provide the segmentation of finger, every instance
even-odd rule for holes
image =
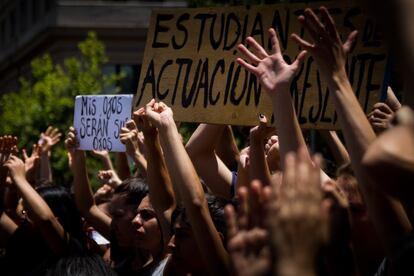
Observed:
[[[335,22],[326,7],[322,7],[320,8],[321,16],[324,20],[327,32],[328,32],[332,39],[339,39],[339,34],[338,34]]]
[[[238,214],[238,218],[237,218],[239,229],[247,229],[248,227],[248,192],[246,187],[242,187],[238,189],[238,197],[240,206],[239,207]]]
[[[286,155],[285,160],[285,164],[282,183],[283,183],[281,191],[285,192],[293,186],[295,181],[296,175],[295,171],[296,161],[295,153],[294,152],[290,152]]]
[[[393,112],[391,108],[385,103],[381,102],[379,102],[375,104],[374,103],[373,110],[376,109],[378,109],[385,113],[389,114],[393,114]]]
[[[291,39],[296,42],[300,46],[306,50],[311,51],[313,50],[315,46],[312,44],[299,37],[297,34],[293,33],[291,36]]]
[[[272,45],[272,49],[274,54],[279,54],[281,53],[280,44],[277,35],[276,31],[272,28],[270,28],[269,31],[269,33]]]
[[[310,23],[308,18],[302,15],[298,17],[298,19],[299,23],[305,28],[310,35],[310,36],[315,43],[320,41],[320,37],[321,37],[319,34],[313,27]]]
[[[378,109],[376,109],[372,112],[372,116],[376,118],[387,119],[388,119],[390,115]]]
[[[229,239],[233,238],[238,232],[239,231],[237,226],[236,219],[235,211],[233,206],[232,205],[229,205],[225,206],[225,215],[227,228],[227,232]]]
[[[134,120],[130,120],[126,123],[126,127],[130,130],[132,130],[137,129],[137,125],[136,125]]]
[[[249,228],[253,228],[257,226],[262,226],[261,221],[261,215],[262,211],[261,207],[262,195],[262,185],[260,181],[256,180],[254,180],[251,184],[249,198],[250,207],[249,210],[249,224],[250,222]]]
[[[326,30],[324,25],[322,24],[320,20],[316,15],[311,9],[307,8],[306,10],[305,8],[305,19],[308,24],[306,24],[308,30],[309,32],[312,28],[312,32],[310,32],[311,36],[316,34],[316,37],[312,37],[317,40],[314,41],[319,41],[321,37],[324,39],[328,39],[328,34]]]
[[[352,50],[355,45],[356,39],[357,41],[358,31],[355,30],[349,34],[347,39],[345,43],[343,45],[344,52],[347,54],[352,51]]]
[[[258,76],[259,71],[258,71],[257,67],[254,66],[248,63],[242,59],[241,58],[237,58],[236,60],[238,64],[239,64],[250,72],[257,76]]]
[[[253,47],[253,48],[256,52],[256,55],[261,59],[263,59],[267,57],[268,55],[266,51],[264,49],[255,39],[251,37],[247,37],[246,41],[249,45]]]
[[[57,128],[52,128],[51,132],[49,136],[54,137],[55,136],[59,133],[59,129]]]
[[[28,158],[27,152],[26,149],[22,149],[23,159],[25,163]]]
[[[52,144],[55,144],[59,142],[61,138],[62,134],[63,133],[59,133],[53,137],[52,140]]]
[[[250,63],[257,65],[261,60],[249,50],[242,44],[239,44],[237,48],[239,52],[241,52],[247,59]]]
[[[46,135],[49,136],[50,136],[50,134],[52,131],[52,126],[48,126],[47,130],[45,132]]]
[[[295,61],[293,62],[291,66],[292,68],[295,72],[296,73],[297,71],[301,66],[306,56],[307,52],[307,51],[304,50],[300,52],[298,56],[297,56]]]

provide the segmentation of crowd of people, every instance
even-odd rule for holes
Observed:
[[[65,138],[69,167],[74,178],[70,189],[54,184],[49,155],[62,136],[57,128],[49,127],[33,147],[30,157],[24,150],[21,159],[16,137],[5,135],[0,137],[0,247],[0,275],[315,275],[414,275],[414,237],[412,233],[413,210],[411,200],[414,157],[413,114],[409,107],[402,106],[390,88],[385,101],[377,103],[368,115],[364,113],[353,91],[345,69],[347,55],[357,36],[356,30],[343,42],[327,9],[321,6],[318,16],[309,8],[298,19],[313,40],[307,42],[295,33],[291,36],[303,50],[290,65],[283,58],[275,29],[269,29],[273,52],[268,52],[251,37],[237,47],[243,58],[237,58],[237,62],[257,77],[271,100],[275,120],[274,127],[268,127],[266,116],[260,115],[257,126],[250,129],[248,147],[238,151],[231,126],[200,124],[185,145],[177,127],[171,108],[154,99],[133,113],[132,118],[122,130],[120,138],[126,147],[126,153],[120,153],[114,167],[108,152],[93,152],[102,162],[102,170],[96,175],[104,184],[93,193],[87,171],[85,151],[79,150],[76,130],[70,127]],[[322,131],[321,135],[335,158],[337,169],[334,173],[325,170],[323,155],[311,153],[306,143],[292,103],[290,85],[307,54],[312,56],[329,87],[344,139],[345,144],[334,131]],[[134,170],[130,170],[129,161],[134,162]]]

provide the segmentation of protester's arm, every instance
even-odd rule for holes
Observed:
[[[349,154],[348,154],[347,150],[335,131],[324,130],[320,130],[319,132],[321,136],[324,140],[325,141],[334,157],[338,167],[339,167],[350,162]]]
[[[230,193],[231,189],[232,173],[217,155],[214,150],[216,145],[219,141],[218,139],[222,134],[226,126],[222,125],[200,124],[187,143],[185,147],[189,156],[191,159],[197,172],[214,194],[229,199],[232,197]]]
[[[151,202],[156,212],[161,227],[164,245],[164,249],[166,250],[170,239],[171,219],[172,213],[176,207],[176,202],[172,185],[167,169],[160,143],[159,135],[157,129],[148,122],[144,115],[144,108],[134,112],[134,119],[137,125],[142,126],[141,128],[144,134],[144,145],[148,163],[147,172],[147,179],[149,190],[149,194]]]
[[[28,210],[27,211],[29,216],[38,227],[43,237],[51,249],[56,255],[61,256],[66,253],[68,237],[65,230],[54,215],[52,211],[45,201],[42,198],[27,181],[25,175],[25,170],[23,161],[15,156],[11,156],[5,165],[10,170],[10,174],[22,197]]]
[[[229,263],[228,257],[220,237],[211,218],[203,189],[197,174],[185,149],[181,142],[178,131],[174,122],[171,109],[166,106],[162,103],[157,104],[152,101],[146,107],[145,112],[148,119],[159,129],[161,143],[164,154],[167,167],[173,184],[179,192],[191,225],[199,249],[206,268],[210,274],[215,275],[227,274],[229,270]]]
[[[58,129],[51,126],[49,126],[45,132],[41,134],[39,141],[39,145],[41,149],[40,156],[40,170],[39,179],[44,180],[53,181],[52,169],[51,168],[50,159],[52,147],[57,144],[60,140],[61,134]]]
[[[237,161],[239,157],[239,152],[235,139],[232,129],[230,125],[227,125],[224,129],[219,142],[215,144],[215,150],[216,154],[230,170],[233,168],[237,167]]]
[[[249,156],[250,160],[249,173],[251,181],[255,180],[259,180],[264,186],[270,185],[271,177],[269,167],[266,160],[265,152],[264,147],[265,139],[269,132],[274,129],[266,127],[267,121],[266,117],[261,114],[259,126],[254,127],[250,131],[250,147]]]
[[[4,165],[4,164],[9,158],[11,154],[17,152],[17,138],[9,136],[2,136],[0,139],[0,247],[6,247],[7,243],[9,239],[17,229],[16,223],[5,213],[4,207],[4,197],[5,187],[8,170]]]
[[[284,160],[284,173],[282,185],[279,189],[275,182],[272,186],[272,197],[268,209],[268,225],[271,235],[271,242],[277,255],[276,265],[277,275],[283,276],[298,275],[316,275],[316,256],[321,249],[326,243],[327,239],[328,223],[326,207],[322,203],[322,195],[320,185],[320,158],[315,158],[313,164],[309,161],[308,153],[306,148],[301,148],[298,153],[289,153]]]
[[[90,152],[93,156],[97,158],[102,162],[103,166],[103,170],[114,170],[114,169],[110,156],[109,152],[106,150],[94,150]]]
[[[280,157],[282,161],[288,152],[292,151],[296,151],[301,147],[306,146],[295,112],[290,94],[290,86],[292,81],[300,67],[307,52],[303,51],[297,56],[295,61],[290,65],[285,62],[283,58],[275,30],[272,27],[269,31],[273,51],[273,55],[268,55],[264,48],[257,43],[251,36],[246,39],[247,43],[255,50],[256,54],[249,50],[242,43],[238,47],[239,51],[244,54],[249,63],[240,58],[237,59],[237,62],[259,78],[262,85],[270,97],[272,103],[275,120],[275,125],[277,130],[280,143]],[[306,157],[310,160],[309,152]]]
[[[78,142],[76,136],[75,130],[72,126],[68,131],[68,136],[65,142],[68,151],[71,157],[71,169],[74,176],[73,188],[75,196],[75,202],[78,208],[81,213],[91,226],[92,226],[101,234],[108,239],[110,238],[110,230],[111,218],[98,208],[94,200],[92,191],[90,186],[86,168],[86,162],[85,151],[77,150]]]
[[[323,25],[313,12],[309,9],[305,10],[305,16],[298,17],[300,21],[309,32],[313,39],[314,43],[310,43],[301,39],[298,35],[294,34],[293,39],[297,41],[302,47],[310,52],[316,61],[323,76],[327,80],[339,121],[342,128],[353,168],[364,195],[367,204],[368,210],[386,250],[390,253],[396,241],[404,235],[409,233],[412,229],[407,217],[400,203],[375,191],[375,183],[370,181],[370,175],[363,169],[361,161],[363,156],[366,151],[375,138],[375,134],[372,129],[354,93],[347,77],[345,69],[346,53],[356,36],[356,32],[351,33],[347,41],[343,46],[333,21],[326,8],[321,8],[320,11],[324,20],[326,25]]]
[[[121,180],[124,180],[130,177],[131,177],[131,173],[127,156],[128,155],[124,152],[118,152],[116,155],[115,163],[116,167],[116,171]]]
[[[147,173],[147,161],[140,150],[138,144],[138,131],[137,127],[134,122],[131,120],[126,123],[126,126],[121,129],[120,139],[122,143],[126,145],[126,153],[134,162],[137,169],[137,173],[139,173],[142,177],[146,177]]]

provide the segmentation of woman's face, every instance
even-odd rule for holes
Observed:
[[[181,272],[184,273],[195,271],[203,267],[203,263],[201,257],[191,226],[186,223],[181,221],[181,216],[179,216],[174,224],[174,233],[169,242],[168,247],[171,253],[171,260],[175,268]]]
[[[112,200],[109,209],[110,214],[112,218],[111,226],[114,233],[119,246],[123,247],[130,248],[134,246],[134,228],[131,221],[136,215],[136,205],[128,204],[127,203],[125,195],[115,195]]]
[[[134,228],[134,236],[135,244],[140,248],[147,250],[151,252],[160,252],[162,249],[161,232],[156,216],[156,214],[152,206],[148,195],[141,202],[137,210],[136,216],[132,220],[132,224]]]

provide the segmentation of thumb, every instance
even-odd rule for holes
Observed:
[[[347,54],[352,50],[355,44],[356,39],[358,35],[358,31],[354,30],[356,31],[351,32],[348,37],[346,41],[343,45],[344,52]]]

